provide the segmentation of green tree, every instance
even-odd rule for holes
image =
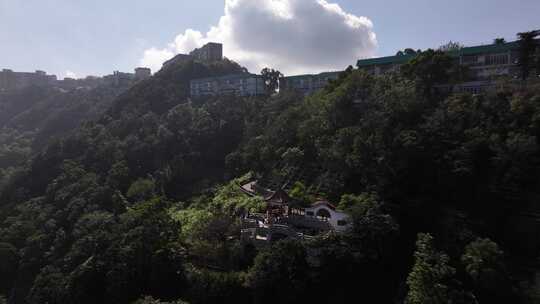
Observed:
[[[421,50],[415,50],[411,48],[407,48],[403,50],[399,50],[396,54],[396,56],[411,55],[416,55],[421,53]]]
[[[276,92],[279,88],[280,79],[285,76],[280,72],[280,71],[268,68],[263,68],[265,69],[261,70],[261,75],[265,84],[266,90],[268,94],[272,94]]]
[[[431,96],[432,91],[436,85],[449,85],[455,82],[458,82],[466,78],[467,71],[462,67],[454,62],[452,58],[445,51],[428,49],[417,56],[402,66],[401,69],[402,74],[407,78],[416,82],[416,84],[426,96]]]
[[[250,291],[243,285],[245,274],[244,272],[224,271],[215,271],[203,268],[198,268],[192,267],[189,272],[188,276],[190,283],[187,299],[194,303],[207,303],[211,304],[228,303],[252,303]]]
[[[449,41],[449,42],[439,47],[438,50],[445,52],[457,51],[463,48],[464,47],[461,43],[457,42]]]
[[[379,198],[377,194],[373,193],[362,193],[358,195],[350,194],[343,194],[338,205],[338,209],[351,212],[355,211],[360,215],[366,215],[369,209],[377,207],[379,203]]]
[[[537,50],[540,46],[540,44],[536,38],[540,35],[540,30],[533,30],[533,31],[518,33],[519,53],[518,64],[521,70],[521,79],[526,80],[530,76],[531,70],[533,70],[537,64],[538,59],[536,54]]]
[[[488,239],[479,238],[466,246],[463,254],[461,260],[466,272],[472,279],[474,286],[475,293],[481,303],[505,302],[508,303],[517,301],[512,290],[512,284],[506,273],[503,261],[503,252],[496,243]]]
[[[267,250],[260,252],[255,259],[254,265],[249,271],[246,278],[247,284],[253,291],[255,303],[290,303],[301,302],[303,293],[305,292],[308,275],[308,267],[305,248],[299,243],[294,241],[280,241]]]
[[[456,273],[456,269],[450,265],[450,259],[445,253],[435,250],[433,242],[433,237],[429,234],[420,233],[416,242],[415,261],[411,271],[408,276],[406,282],[409,289],[406,300],[409,304],[434,304],[475,302],[465,301],[464,292],[455,288],[456,283],[454,277]]]
[[[108,173],[107,182],[108,184],[117,189],[123,190],[127,187],[126,185],[129,181],[129,169],[128,165],[125,161],[121,161],[114,164]]]
[[[316,198],[312,195],[308,193],[306,186],[301,182],[300,181],[296,181],[292,186],[291,190],[289,191],[289,195],[293,198],[298,200],[301,202],[302,206],[306,207],[314,203]]]
[[[377,195],[373,193],[363,193],[359,195],[353,195],[347,194],[342,196],[339,206],[351,215],[353,227],[352,232],[354,236],[360,243],[364,253],[375,259],[382,259],[390,255],[396,239],[399,234],[399,227],[395,220],[389,214],[385,214],[382,210],[382,206]]]
[[[132,183],[127,192],[126,195],[129,199],[137,201],[141,201],[146,199],[150,199],[155,193],[155,184],[153,180],[149,179],[139,179]]]
[[[189,304],[189,303],[182,300],[170,301],[162,301],[158,299],[156,299],[150,296],[146,296],[134,302],[131,303],[134,304]]]
[[[493,42],[493,44],[499,45],[503,44],[507,43],[506,42],[505,38],[495,38]]]
[[[8,294],[13,286],[17,273],[19,258],[16,248],[12,245],[8,243],[0,243],[0,294]]]
[[[434,85],[447,83],[450,78],[449,71],[452,66],[452,59],[442,51],[436,51],[429,49],[402,66],[401,70],[404,76],[412,80],[414,80],[422,87],[426,90],[431,90]]]

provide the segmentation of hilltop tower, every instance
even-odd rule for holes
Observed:
[[[209,62],[222,60],[223,56],[223,44],[211,42],[206,44],[202,47],[194,50],[188,54],[197,60]]]

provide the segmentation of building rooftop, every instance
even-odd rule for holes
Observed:
[[[225,80],[238,79],[242,79],[248,77],[260,77],[262,76],[250,73],[234,73],[236,74],[231,74],[220,76],[210,77],[198,78],[191,80],[193,81],[202,82],[216,80]]]
[[[383,57],[373,58],[358,60],[357,65],[358,67],[362,67],[374,65],[393,64],[404,63],[408,61],[416,56],[416,54],[412,55],[403,55],[387,56]]]
[[[515,50],[519,48],[519,42],[515,41],[513,42],[498,44],[482,45],[478,46],[466,47],[463,48],[458,51],[449,52],[450,56],[471,55],[484,54],[493,53],[497,53]]]

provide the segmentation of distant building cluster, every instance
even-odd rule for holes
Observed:
[[[190,87],[191,97],[196,97],[223,95],[250,96],[263,95],[267,94],[264,79],[259,75],[248,73],[239,73],[216,77],[210,77],[191,80]],[[281,78],[280,83],[281,88],[286,89],[297,90],[307,95],[325,87],[330,80],[338,78],[339,72],[327,72],[315,75],[301,75]],[[212,62],[222,60],[223,56],[223,44],[210,42],[202,47],[194,50],[188,54],[179,54],[172,59],[164,63],[164,67],[179,60],[186,60],[191,59],[206,62]]]
[[[104,85],[113,86],[128,86],[137,82],[151,77],[151,70],[148,68],[136,68],[134,73],[125,73],[116,71],[112,74],[101,77],[91,76],[82,79],[66,78],[59,81],[55,75],[49,75],[43,71],[37,71],[33,73],[21,72],[17,72],[7,69],[0,70],[0,91],[6,91],[19,89],[31,86],[46,87],[55,87],[61,89],[68,90],[82,88],[89,89]]]
[[[476,93],[492,88],[494,84],[493,80],[500,76],[506,76],[515,77],[519,72],[517,61],[519,54],[519,42],[503,42],[489,45],[466,47],[446,52],[459,64],[468,67],[471,72],[471,81],[454,86],[454,90]],[[124,86],[151,77],[151,70],[147,68],[136,68],[134,73],[124,73],[116,71],[112,74],[101,77],[89,76],[83,79],[66,78],[58,81],[55,75],[48,75],[42,71],[37,71],[33,73],[20,73],[5,69],[0,72],[0,91],[17,89],[29,86],[52,86],[64,89],[93,88],[101,85]],[[264,78],[260,75],[245,72],[216,77],[193,79],[190,83],[190,92],[192,97],[197,97],[221,95],[252,96],[267,94]],[[280,81],[280,90],[292,90],[308,95],[324,88],[330,81],[338,79],[340,71],[282,77]],[[399,52],[396,56],[391,56],[358,60],[357,67],[374,75],[378,75],[398,71],[402,65],[415,57],[417,52],[407,53]],[[205,62],[215,62],[223,59],[223,44],[211,42],[186,54],[178,54],[172,59],[164,63],[164,67],[174,62],[185,60],[195,60]]]
[[[519,53],[519,43],[515,41],[508,43],[504,42],[478,46],[466,47],[446,52],[459,64],[468,67],[470,71],[470,81],[455,85],[452,89],[462,92],[478,93],[495,87],[495,80],[501,76],[515,78],[519,73],[519,68],[517,64]],[[245,75],[239,74],[211,78],[197,79],[191,81],[191,96],[196,97],[213,95],[232,94],[242,96],[267,94],[263,87],[265,82],[257,75],[245,73]],[[327,86],[330,81],[338,79],[340,71],[290,76],[281,78],[279,84],[280,90],[292,90],[297,91],[305,95],[309,95]],[[400,67],[419,54],[415,52],[409,53],[399,52],[399,55],[358,60],[357,67],[375,75],[381,75],[387,73],[399,71]],[[181,55],[203,61],[213,61],[222,59],[222,44],[210,43],[200,49],[196,49],[188,55]],[[257,84],[246,88],[246,81]]]
[[[455,87],[455,90],[473,93],[477,93],[492,88],[494,84],[493,80],[501,76],[516,77],[519,73],[519,68],[517,64],[519,53],[519,42],[510,42],[508,43],[497,43],[489,45],[466,47],[447,52],[458,64],[468,67],[471,73],[471,81],[460,84]],[[387,73],[399,71],[401,66],[413,58],[418,54],[400,54],[400,55],[358,60],[357,67],[366,71],[374,75],[379,75]]]
[[[7,90],[18,89],[33,85],[38,86],[52,86],[58,81],[56,75],[47,75],[47,73],[43,71],[35,71],[34,73],[20,72],[15,72],[11,70],[7,69],[3,69],[0,73],[0,90]]]

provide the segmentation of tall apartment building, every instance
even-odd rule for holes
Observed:
[[[33,73],[21,72],[14,72],[8,69],[3,69],[0,73],[0,90],[9,90],[18,89],[30,86],[52,86],[57,81],[57,77],[54,75],[47,75],[47,73],[43,71],[37,71]]]
[[[209,62],[222,60],[223,56],[223,44],[211,42],[206,44],[202,47],[194,50],[188,54],[197,60]]]
[[[309,74],[284,77],[280,80],[280,90],[295,90],[300,92],[305,95],[309,95],[323,88],[332,80],[338,79],[340,72],[324,72],[319,74]]]
[[[223,95],[250,96],[262,95],[266,94],[264,81],[262,76],[248,73],[241,73],[237,74],[227,75],[224,76],[195,79],[190,82],[190,96],[195,97]]]
[[[494,86],[493,80],[505,76],[512,78],[516,77],[519,72],[517,61],[519,54],[519,42],[509,42],[496,44],[467,47],[446,53],[451,56],[458,64],[469,67],[470,73],[471,81],[457,85],[455,89],[475,93],[488,89]],[[416,54],[405,55],[400,55],[358,60],[357,67],[375,75],[398,71],[403,64],[414,58]]]

